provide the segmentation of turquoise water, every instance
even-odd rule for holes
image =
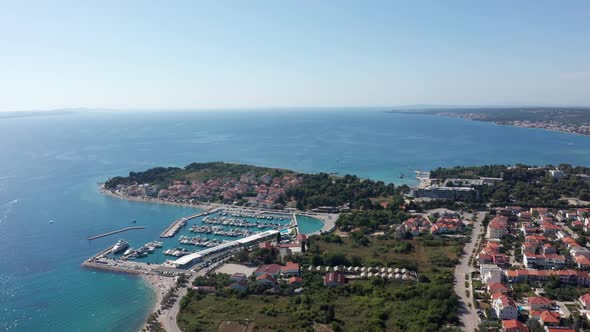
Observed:
[[[321,229],[323,225],[323,224],[320,220],[306,216],[300,215],[298,215],[297,218],[298,225],[299,227],[299,231],[304,234],[308,234],[313,233]]]
[[[226,230],[237,227],[228,226],[207,224],[202,221],[205,216],[202,216],[188,221],[186,226],[180,229],[178,233],[172,238],[163,239],[153,238],[153,240],[157,240],[163,242],[163,248],[157,249],[153,253],[141,258],[135,259],[142,262],[157,263],[161,263],[167,260],[174,260],[178,258],[172,256],[164,255],[165,250],[171,248],[184,248],[190,251],[199,251],[207,248],[205,247],[183,244],[179,243],[180,236],[186,236],[193,237],[198,236],[221,241],[225,240],[230,241],[238,239],[240,237],[233,237],[210,234],[194,233],[190,231],[190,227],[194,225],[203,226],[203,225],[220,226]],[[316,232],[322,228],[323,223],[315,218],[304,217],[304,219],[298,221],[300,224],[300,231],[306,234]],[[270,221],[253,218],[240,217],[239,219],[244,219],[251,223],[256,221],[277,223],[282,225],[286,225],[290,223],[291,219],[291,215],[281,215],[290,219],[286,220],[274,220]],[[137,248],[145,244],[144,238],[130,240],[127,232],[118,236],[128,240],[130,247]],[[272,229],[268,227],[262,228],[249,228],[254,232],[260,232]],[[213,217],[221,217],[216,213],[209,215]]]
[[[350,173],[386,181],[399,181],[400,172],[408,175],[403,181],[410,181],[412,170],[455,165],[520,162],[538,164],[566,162],[590,166],[590,138],[568,134],[501,126],[487,123],[431,116],[392,114],[366,110],[343,113],[303,111],[288,113],[259,112],[225,113],[86,113],[56,116],[0,120],[0,331],[134,331],[144,320],[152,302],[152,294],[139,279],[123,275],[90,271],[79,267],[84,259],[122,237],[135,245],[158,239],[161,230],[174,219],[196,211],[189,208],[124,201],[101,195],[96,191],[96,183],[114,175],[125,175],[128,171],[163,165],[182,166],[194,161],[225,161],[286,168],[307,172],[329,172]],[[89,242],[86,236],[127,226],[132,218],[147,228]]]

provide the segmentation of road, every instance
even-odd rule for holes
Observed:
[[[178,292],[178,296],[175,302],[172,307],[164,312],[158,319],[166,332],[181,332],[180,328],[178,327],[176,318],[179,312],[180,304],[180,300],[186,295],[188,291],[188,287],[181,287]],[[205,275],[205,269],[191,275],[187,282],[187,286],[190,286],[197,276],[201,276]]]
[[[468,303],[472,303],[472,298],[467,296],[465,287],[466,275],[474,271],[474,268],[469,266],[469,259],[475,246],[477,240],[482,230],[482,222],[485,216],[485,212],[477,212],[474,221],[473,233],[470,242],[466,243],[464,247],[465,255],[460,259],[460,263],[456,266],[454,275],[455,277],[455,283],[454,288],[456,293],[459,297],[459,317],[464,331],[471,332],[475,331],[478,325],[479,318],[474,307],[468,307]],[[473,296],[473,292],[471,288],[470,294]]]

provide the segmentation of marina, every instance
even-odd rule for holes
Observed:
[[[161,233],[160,237],[163,238],[169,238],[174,237],[179,230],[188,223],[187,222],[187,221],[203,216],[205,216],[213,212],[215,209],[207,211],[203,212],[201,212],[190,216],[179,218],[181,219],[176,220]]]
[[[150,269],[159,266],[169,268],[189,268],[194,265],[205,266],[218,259],[226,257],[235,251],[263,241],[274,240],[277,233],[282,232],[288,238],[299,233],[297,215],[284,211],[244,208],[217,205],[208,210],[176,219],[159,236],[168,239],[176,238],[175,243],[167,240],[149,242],[137,247],[121,239],[109,249],[94,256],[85,262],[85,267],[90,263],[92,267],[130,271],[128,263],[135,263],[132,267],[133,273],[144,270],[149,263]],[[103,236],[115,234],[121,230],[98,235]],[[139,228],[143,226],[127,227],[125,230]],[[125,261],[124,268],[119,265]],[[313,220],[319,222],[316,216]]]

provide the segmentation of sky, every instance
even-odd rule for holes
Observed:
[[[232,108],[397,106],[418,104],[499,106],[520,105],[549,105],[590,106],[590,1],[505,1],[501,0],[487,1],[304,1],[223,1],[14,1],[0,0],[0,111],[37,110],[78,107],[120,109],[215,109]]]

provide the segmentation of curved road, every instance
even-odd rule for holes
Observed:
[[[479,323],[479,318],[474,307],[468,307],[468,303],[472,303],[473,292],[470,290],[471,296],[468,298],[466,293],[465,284],[466,279],[464,274],[469,274],[475,270],[474,268],[469,266],[469,260],[478,238],[482,230],[482,222],[485,216],[486,212],[476,212],[475,215],[473,232],[470,241],[464,245],[464,251],[465,253],[456,267],[454,272],[455,280],[454,290],[459,297],[459,317],[464,331],[471,332],[475,331]]]

